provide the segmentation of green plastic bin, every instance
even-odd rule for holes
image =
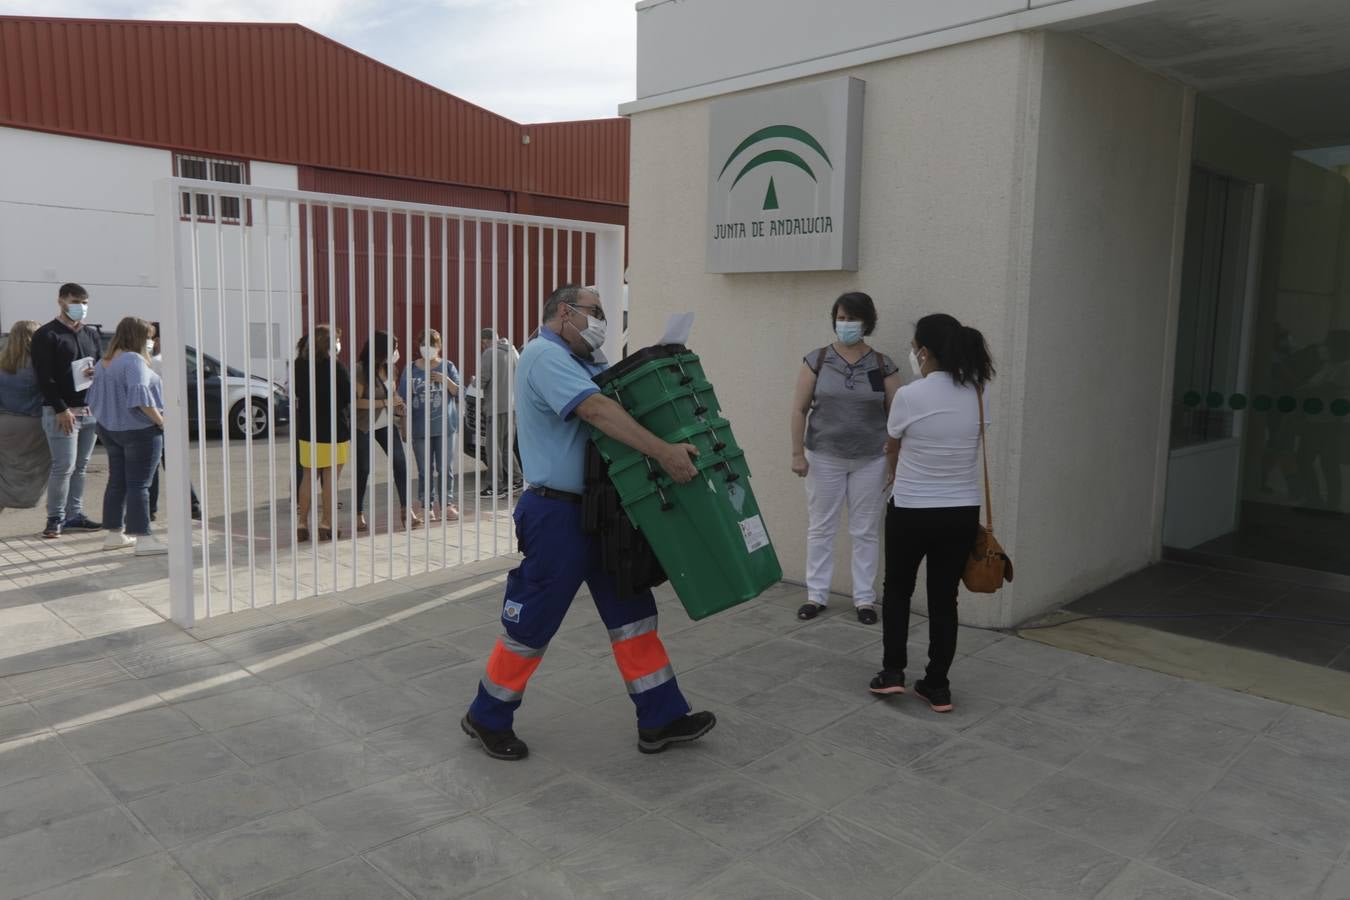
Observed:
[[[698,477],[686,485],[675,485],[659,465],[636,451],[595,431],[593,438],[607,463],[621,502],[631,521],[646,537],[691,618],[697,620],[752,599],[781,579],[782,571],[750,485],[750,470],[729,424],[723,417],[697,356],[680,345],[641,350],[595,378],[604,393],[620,402],[640,423],[667,442],[692,444],[699,449]]]

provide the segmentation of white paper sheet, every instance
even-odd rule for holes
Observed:
[[[83,391],[88,389],[93,383],[93,379],[85,374],[86,370],[91,369],[94,364],[94,359],[90,356],[75,360],[71,365],[72,376],[74,383],[74,389],[77,391]]]
[[[661,339],[658,343],[662,345],[671,344],[686,345],[691,332],[695,314],[691,312],[673,314],[669,316],[666,327]]]

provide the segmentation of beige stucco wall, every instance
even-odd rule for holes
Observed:
[[[1027,301],[1016,489],[1016,543],[1019,580],[1006,615],[1011,622],[1068,601],[1156,559],[1168,425],[1165,412],[1174,356],[1175,283],[1190,157],[1189,104],[1184,89],[1078,37],[1048,34],[1044,37],[1036,152],[1035,211]]]
[[[633,115],[630,232],[633,347],[656,340],[667,314],[688,309],[698,314],[693,339],[752,466],[753,485],[789,580],[803,578],[805,523],[803,484],[789,471],[788,417],[794,379],[803,354],[831,340],[828,312],[835,295],[863,289],[877,300],[881,321],[871,343],[903,363],[915,320],[928,312],[945,311],[985,331],[1000,370],[989,401],[997,531],[1018,560],[1019,582],[997,596],[963,600],[965,621],[1005,626],[1144,564],[1156,553],[1155,487],[1163,391],[1179,161],[1190,154],[1182,139],[1184,91],[1081,39],[1032,33],[1003,36],[846,70],[866,81],[859,272],[851,273],[711,275],[704,272],[708,126],[707,100]],[[847,537],[838,541],[835,588],[848,591]]]
[[[708,124],[706,100],[633,116],[630,227],[632,345],[641,346],[658,337],[667,313],[690,309],[698,315],[691,345],[701,356],[751,465],[754,487],[788,579],[804,577],[805,514],[802,482],[791,473],[788,422],[794,380],[803,355],[831,341],[830,306],[839,293],[860,288],[875,297],[881,319],[872,344],[903,365],[915,319],[931,311],[947,311],[986,330],[996,355],[1006,355],[1014,246],[1012,235],[1019,176],[1012,149],[1021,139],[1023,114],[1018,103],[1034,40],[1014,35],[867,66],[848,72],[866,80],[859,272],[851,273],[711,275],[704,273]],[[848,590],[847,535],[838,542],[836,588]],[[1009,395],[1003,380],[991,400],[991,416],[1002,422]]]

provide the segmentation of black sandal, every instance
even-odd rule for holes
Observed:
[[[864,625],[875,625],[878,621],[878,616],[875,608],[868,606],[866,607],[859,607],[856,612],[858,621]]]
[[[808,621],[816,618],[825,607],[823,605],[812,602],[808,602],[799,607],[797,614],[797,619],[804,621]]]

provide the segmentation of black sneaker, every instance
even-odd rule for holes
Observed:
[[[895,673],[882,670],[869,682],[869,689],[873,694],[884,695],[901,694],[905,693],[905,681],[903,673]]]
[[[670,746],[674,744],[694,741],[707,734],[716,724],[715,714],[707,711],[688,714],[661,728],[655,729],[639,729],[638,749],[644,754],[653,754],[662,752]]]
[[[60,537],[62,530],[62,519],[59,517],[48,517],[46,524],[41,536],[48,539],[54,539]]]
[[[924,680],[919,680],[914,687],[914,693],[929,704],[932,710],[939,713],[948,713],[953,710],[952,697],[950,688],[934,688],[927,685]]]
[[[528,746],[516,736],[513,730],[499,731],[488,730],[476,723],[466,714],[462,719],[461,726],[465,733],[479,742],[486,754],[495,759],[510,761],[522,760],[528,756]]]
[[[70,531],[74,530],[83,531],[98,531],[103,530],[103,525],[90,519],[82,513],[67,519],[63,524],[61,528],[65,531]]]
[[[480,498],[491,498],[497,495],[497,491],[493,488],[489,487],[484,489],[480,492]]]

